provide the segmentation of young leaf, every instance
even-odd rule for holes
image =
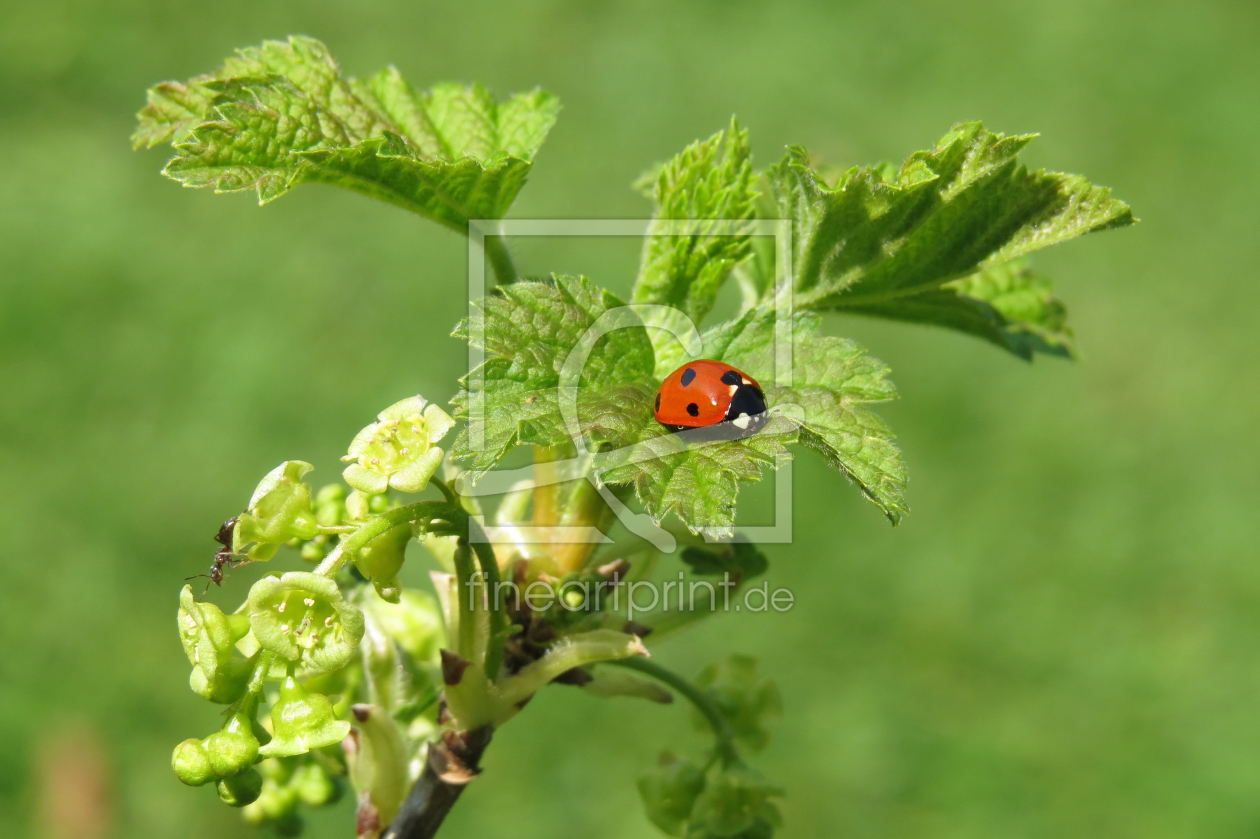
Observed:
[[[318,40],[294,36],[286,42],[273,41],[241,52],[212,75],[196,77],[185,84],[167,82],[152,89],[132,141],[138,146],[172,140],[177,153],[163,172],[187,186],[212,186],[220,192],[256,189],[263,204],[304,182],[332,183],[398,205],[463,232],[469,218],[501,218],[523,185],[536,152],[554,122],[558,104],[553,96],[537,90],[498,104],[482,86],[437,85],[425,94],[414,91],[392,67],[365,81],[342,76],[336,62]]]
[[[480,313],[460,324],[453,334],[488,352],[487,362],[463,381],[465,388],[455,399],[456,416],[477,425],[485,444],[474,451],[468,426],[461,430],[453,450],[457,458],[469,461],[476,475],[491,469],[512,446],[523,443],[550,446],[572,442],[559,407],[560,371],[589,328],[608,310],[625,305],[621,300],[582,277],[555,276],[546,281],[523,281],[498,289],[498,293],[479,302]],[[578,416],[585,430],[593,416],[601,430],[601,442],[615,441],[618,427],[622,433],[638,427],[623,417],[638,416],[643,395],[636,383],[650,384],[654,358],[646,330],[626,310],[631,326],[610,331],[592,345],[581,366],[578,396]],[[470,388],[478,388],[485,412],[474,414]]]
[[[1052,283],[1027,267],[1024,260],[1013,260],[946,284],[942,287],[885,301],[847,307],[844,311],[896,320],[942,326],[977,336],[1028,360],[1037,352],[1066,357],[1075,357],[1074,336],[1067,325],[1065,306],[1054,296]]]
[[[985,130],[978,122],[958,125],[931,150],[912,154],[899,170],[887,165],[850,169],[831,187],[809,166],[803,149],[795,147],[765,174],[775,213],[794,220],[793,260],[797,307],[857,311],[918,321],[923,300],[913,298],[983,270],[996,267],[1038,249],[1093,231],[1125,226],[1134,221],[1128,206],[1080,176],[1031,171],[1018,163],[1017,152],[1033,139],[1032,135],[1008,137]],[[932,321],[955,326],[950,317]],[[911,310],[898,317],[904,303]]]
[[[639,430],[639,442],[597,458],[595,470],[598,477],[606,484],[633,484],[638,498],[650,516],[658,522],[672,511],[693,532],[728,538],[733,532],[738,484],[761,480],[763,466],[775,466],[791,457],[788,445],[796,441],[797,425],[783,417],[772,417],[758,433],[743,439],[701,443],[688,442],[683,435],[671,433],[653,419],[650,401],[643,406],[644,421]]]
[[[904,497],[906,469],[892,434],[882,420],[864,405],[895,398],[895,387],[886,377],[890,370],[848,339],[817,335],[821,319],[808,312],[794,314],[791,346],[776,346],[774,308],[763,306],[750,310],[736,320],[708,331],[705,338],[705,355],[730,363],[760,381],[770,407],[784,412],[799,426],[798,442],[822,455],[829,465],[847,475],[895,524],[908,509]],[[790,351],[792,359],[792,379],[790,385],[775,382],[776,354]]]
[[[664,165],[655,177],[654,194],[656,209],[644,246],[639,274],[632,296],[633,302],[667,304],[681,310],[698,324],[709,311],[732,268],[750,254],[750,235],[734,235],[711,222],[753,218],[754,179],[747,133],[733,119],[728,129],[715,134],[707,140],[693,143]],[[699,222],[695,235],[675,236],[661,235],[671,221],[690,220]]]
[[[719,536],[732,534],[738,483],[760,480],[763,465],[775,465],[791,456],[787,446],[800,439],[854,480],[895,522],[903,511],[904,465],[885,425],[862,404],[892,398],[885,367],[845,340],[817,336],[818,317],[802,313],[795,319],[794,384],[790,387],[774,385],[774,309],[761,307],[734,322],[708,331],[704,349],[706,357],[727,361],[760,380],[771,406],[797,406],[799,418],[775,414],[757,434],[739,439],[698,441],[670,432],[653,418],[653,401],[659,382],[653,375],[654,359],[646,328],[624,309],[630,327],[610,331],[593,344],[583,361],[576,399],[578,430],[584,445],[600,448],[593,467],[597,477],[606,484],[633,484],[640,502],[657,522],[673,511],[691,530]],[[622,301],[583,278],[556,276],[549,280],[518,282],[479,302],[480,314],[458,326],[454,334],[487,351],[489,357],[455,399],[456,416],[469,421],[452,450],[477,476],[489,470],[516,444],[552,446],[573,442],[560,410],[562,368],[591,326]]]
[[[736,541],[723,545],[707,546],[703,548],[691,546],[686,547],[681,554],[681,558],[694,574],[720,576],[727,574],[736,581],[750,580],[764,573],[768,567],[768,561],[763,553],[753,544],[745,541]]]

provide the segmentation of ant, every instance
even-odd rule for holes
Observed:
[[[240,557],[232,553],[231,547],[235,528],[238,522],[238,517],[232,517],[222,524],[214,539],[221,546],[216,552],[208,574],[201,574],[186,578],[186,580],[207,577],[209,581],[206,585],[206,592],[211,581],[217,586],[221,586],[225,575],[225,569],[230,569],[249,562],[248,558]]]

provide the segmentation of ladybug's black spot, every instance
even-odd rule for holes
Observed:
[[[695,370],[691,368],[687,368],[683,373],[680,380],[681,385],[685,387],[689,385],[694,380],[696,375]]]
[[[721,382],[729,386],[737,386],[742,384],[742,376],[737,370],[729,370],[721,375]]]
[[[693,417],[697,417],[699,413],[699,408],[697,403],[689,403],[686,409],[688,414]]]
[[[659,412],[660,408],[661,400],[661,394],[658,392],[655,399],[655,411]]]

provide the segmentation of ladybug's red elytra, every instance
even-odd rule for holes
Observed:
[[[728,422],[742,433],[763,420],[766,410],[764,395],[758,382],[733,366],[714,360],[701,359],[685,364],[666,377],[656,396],[654,414],[657,421],[673,430],[711,427]]]

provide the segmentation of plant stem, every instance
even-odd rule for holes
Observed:
[[[605,663],[632,669],[649,676],[676,690],[685,697],[699,710],[711,727],[717,740],[716,749],[724,767],[737,766],[742,764],[735,742],[735,735],[720,710],[710,697],[701,691],[689,681],[649,659],[637,657],[610,661]]]
[[[370,518],[352,535],[342,541],[317,567],[316,573],[331,578],[345,565],[347,561],[373,539],[402,523],[443,516],[450,508],[446,502],[432,501],[423,501],[400,507]]]
[[[466,538],[472,550],[476,554],[488,595],[490,610],[490,636],[488,640],[484,668],[487,678],[495,682],[503,657],[503,652],[506,641],[507,616],[498,596],[501,590],[501,575],[496,558],[481,527],[467,512],[461,504],[460,496],[447,484],[434,476],[430,481],[442,492],[453,509],[452,523],[460,535]]]
[[[469,661],[475,661],[475,641],[477,629],[476,611],[476,597],[470,593],[470,587],[475,574],[475,569],[470,548],[466,537],[461,535],[454,556],[459,618],[455,652]]]
[[[507,638],[508,620],[505,603],[500,602],[501,584],[501,576],[495,555],[485,536],[484,532],[477,522],[467,517],[466,532],[482,572],[487,591],[490,611],[490,636],[488,640],[484,670],[487,677],[492,682],[496,681],[503,658]]]
[[[485,255],[495,274],[496,282],[500,285],[506,285],[516,281],[518,276],[510,251],[503,236],[499,234],[485,236],[484,243]]]

